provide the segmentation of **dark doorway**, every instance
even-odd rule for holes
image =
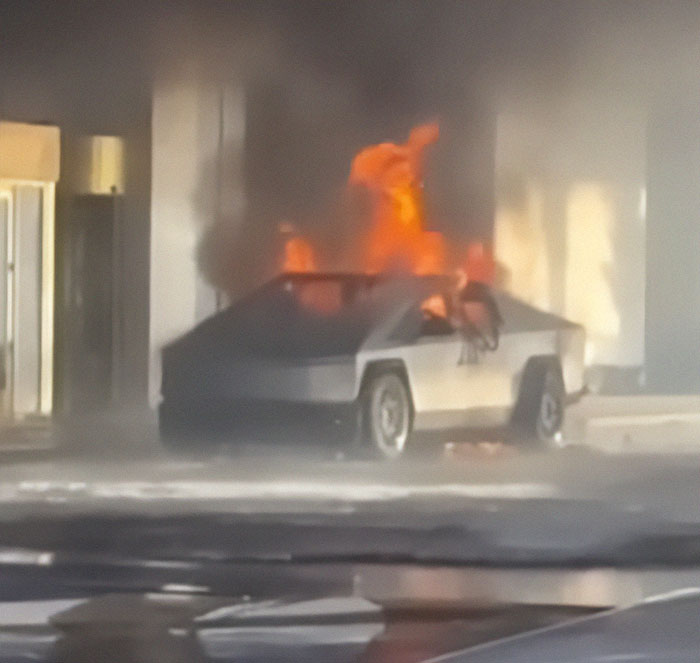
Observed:
[[[76,196],[72,202],[68,235],[68,257],[66,285],[66,304],[65,345],[66,351],[67,405],[70,412],[83,412],[105,409],[110,405],[113,394],[114,347],[115,283],[115,232],[117,225],[118,197],[99,195]]]

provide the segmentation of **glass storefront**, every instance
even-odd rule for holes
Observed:
[[[0,179],[0,404],[3,421],[14,421],[37,415],[50,415],[53,344],[52,323],[53,277],[51,259],[46,265],[46,258],[53,255],[53,184],[17,182]]]

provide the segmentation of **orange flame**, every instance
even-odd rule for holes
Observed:
[[[371,228],[364,247],[364,269],[371,273],[389,270],[403,270],[422,275],[446,273],[448,251],[443,234],[425,230],[423,198],[423,172],[426,149],[439,138],[439,126],[434,123],[416,127],[411,131],[407,142],[402,144],[384,143],[363,148],[353,159],[349,180],[350,185],[362,187],[370,193],[373,205]],[[285,221],[279,228],[285,239],[282,270],[289,272],[312,272],[318,269],[315,253],[309,241],[298,235],[293,225]],[[466,259],[456,276],[459,287],[463,287],[467,281],[478,281],[493,285],[496,269],[492,251],[481,242],[475,240],[466,247]],[[336,305],[322,293],[312,293],[310,289],[303,297],[304,303],[319,311],[333,309]]]
[[[309,272],[316,271],[317,267],[313,248],[307,240],[301,237],[292,237],[286,240],[284,248],[284,255],[283,270],[287,272]]]
[[[446,251],[445,240],[443,236],[440,232],[432,231],[424,231],[417,247],[418,248],[416,260],[413,271],[417,274],[423,275],[430,274],[438,274],[444,272],[446,260]]]
[[[422,194],[424,157],[426,148],[438,139],[439,131],[437,124],[427,124],[413,129],[407,142],[403,144],[383,143],[365,148],[359,152],[353,161],[349,180],[352,185],[363,186],[371,193],[373,200],[373,225],[368,240],[366,259],[366,269],[371,272],[397,268],[425,274],[443,271],[445,254],[444,243],[439,233],[427,233],[424,229],[424,215]]]
[[[421,311],[429,313],[436,317],[447,318],[448,314],[447,308],[444,297],[440,295],[434,295],[421,302]]]
[[[467,248],[467,266],[466,273],[469,281],[478,281],[488,285],[494,284],[496,267],[493,252],[485,247],[484,242],[470,242]]]

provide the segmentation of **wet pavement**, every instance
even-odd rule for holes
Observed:
[[[349,459],[319,441],[307,446],[237,444],[230,448],[183,455],[170,454],[159,444],[154,423],[142,418],[85,421],[54,427],[54,450],[4,453],[0,467],[0,522],[29,521],[68,516],[159,517],[210,515],[242,516],[269,515],[281,519],[312,514],[322,519],[349,517],[348,525],[403,527],[424,530],[435,527],[458,532],[449,545],[464,547],[472,557],[503,553],[505,561],[528,563],[540,554],[552,561],[583,552],[591,557],[605,553],[607,541],[617,557],[638,553],[631,542],[640,540],[640,558],[650,562],[663,558],[662,537],[673,537],[677,563],[700,557],[696,536],[700,536],[700,455],[687,446],[673,454],[673,432],[682,420],[691,425],[694,402],[675,400],[671,409],[650,411],[649,403],[635,411],[626,410],[629,426],[643,426],[653,454],[577,443],[566,448],[547,452],[534,452],[492,441],[479,444],[454,443],[394,462]],[[607,410],[589,405],[587,422],[603,420],[619,432],[623,423],[617,412],[625,403],[608,404]],[[419,552],[443,553],[430,547]]]
[[[700,455],[685,453],[609,453],[579,445],[551,452],[530,452],[496,443],[448,445],[435,455],[384,462],[346,459],[318,444],[308,448],[246,446],[187,457],[166,452],[151,431],[132,427],[129,439],[105,426],[102,433],[95,431],[90,453],[12,454],[0,466],[0,564],[29,569],[20,581],[43,584],[38,568],[48,568],[51,582],[57,572],[64,581],[80,585],[70,568],[76,554],[95,576],[115,573],[112,565],[105,571],[105,556],[136,586],[148,579],[147,587],[183,582],[213,586],[229,577],[230,570],[196,572],[181,560],[263,560],[262,564],[337,558],[363,561],[364,594],[392,592],[394,587],[426,586],[443,593],[458,582],[444,571],[426,580],[414,566],[406,567],[391,581],[384,570],[374,573],[367,564],[415,560],[430,567],[464,562],[479,568],[463,578],[462,593],[476,592],[497,600],[530,597],[539,602],[579,599],[585,605],[615,604],[657,592],[700,583]],[[255,573],[270,577],[271,570],[260,567]],[[564,567],[561,577],[550,569]],[[662,567],[661,576],[648,579]]]
[[[436,457],[403,459],[397,462],[349,460],[318,448],[247,448],[192,457],[175,456],[155,445],[140,456],[112,454],[64,457],[16,456],[0,465],[0,516],[13,504],[37,505],[49,503],[89,510],[95,508],[133,511],[210,510],[304,510],[312,506],[396,503],[418,500],[437,505],[479,504],[487,508],[492,501],[517,501],[582,502],[610,504],[633,513],[644,512],[676,522],[700,522],[700,456],[685,454],[663,454],[609,455],[578,446],[546,453],[527,453],[497,444],[453,445]]]

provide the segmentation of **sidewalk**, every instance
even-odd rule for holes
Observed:
[[[39,419],[31,422],[13,423],[0,425],[0,451],[16,452],[53,449],[55,445],[55,436],[54,426],[50,419]]]
[[[565,431],[565,439],[610,453],[700,453],[700,396],[601,396],[589,395],[568,410]]]
[[[148,412],[130,413],[118,413],[106,412],[63,419],[21,422],[0,428],[0,452],[52,452],[63,457],[77,456],[89,458],[120,457],[150,457],[160,452],[155,413]]]
[[[65,455],[87,457],[126,457],[133,458],[150,457],[161,452],[159,439],[156,413],[148,411],[138,412],[110,412],[79,417],[55,423],[55,441],[58,449]]]

